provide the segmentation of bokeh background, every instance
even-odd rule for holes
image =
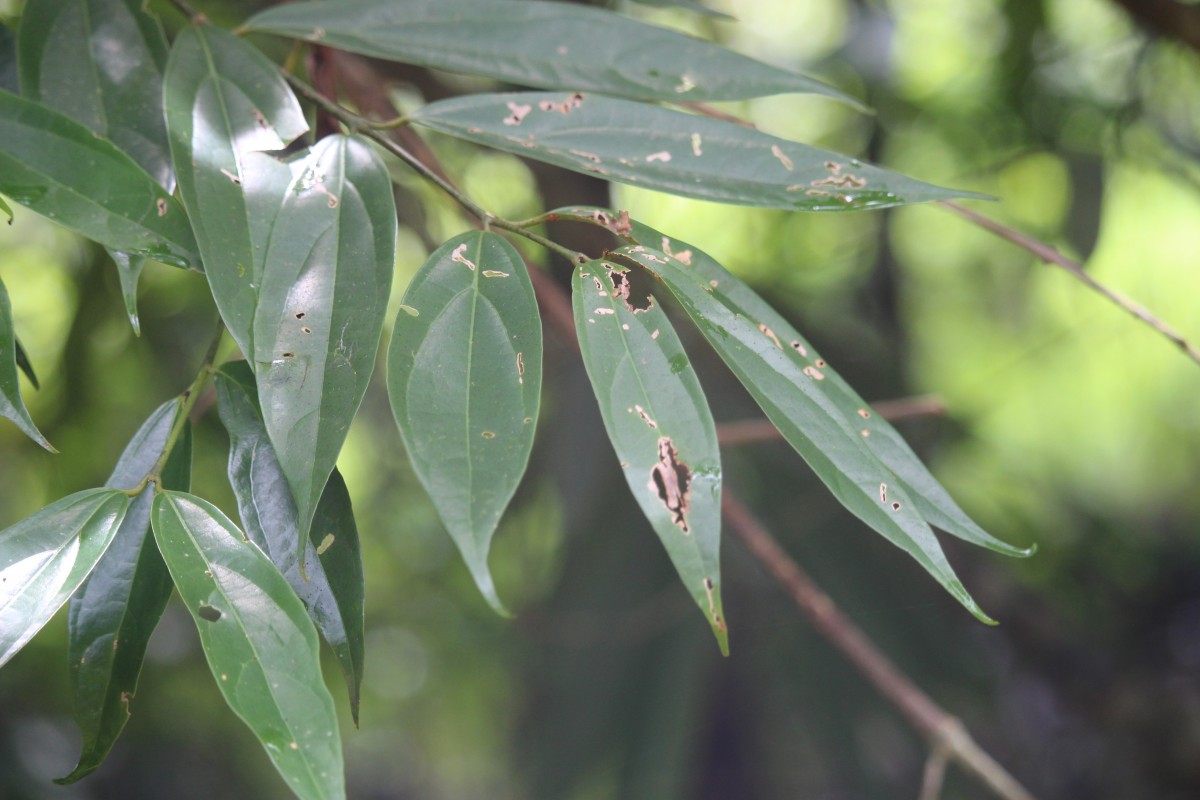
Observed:
[[[704,249],[763,292],[869,400],[936,394],[947,411],[899,425],[967,510],[1000,538],[1041,548],[1034,558],[1016,562],[945,539],[950,559],[999,628],[980,626],[912,562],[840,508],[787,445],[772,442],[725,448],[725,476],[794,556],[889,656],[1040,798],[1194,799],[1200,792],[1200,364],[1068,276],[935,206],[874,213],[807,215],[724,207],[621,188],[610,199],[639,219]],[[928,747],[798,615],[732,536],[722,549],[733,655],[723,659],[625,488],[571,340],[548,325],[544,409],[530,471],[498,533],[491,564],[515,620],[500,620],[484,604],[407,464],[380,380],[368,394],[341,459],[365,545],[368,642],[361,730],[343,724],[350,795],[359,800],[606,800],[610,798],[916,798]],[[778,97],[722,106],[772,133],[844,151],[930,181],[991,193],[1000,202],[975,207],[1082,260],[1090,272],[1200,341],[1200,59],[1190,45],[1149,32],[1113,0],[707,0],[739,22],[623,3],[622,11],[718,40],[739,51],[815,73],[869,102],[874,117],[813,97]],[[124,319],[116,272],[102,251],[17,206],[13,225],[0,225],[0,273],[13,303],[16,328],[41,379],[41,391],[22,385],[34,418],[62,454],[45,454],[8,423],[0,423],[0,525],[7,526],[67,493],[100,484],[146,414],[191,382],[216,317],[201,276],[151,264],[141,280],[141,338]],[[65,613],[0,672],[0,799],[18,800],[286,798],[287,792],[252,736],[220,701],[187,614],[174,600],[152,640],[127,732],[99,772],[73,787],[51,785],[77,758],[65,663]],[[485,207],[515,219],[567,202],[609,202],[605,185],[443,139],[430,140],[446,167]],[[461,215],[396,165],[401,216],[397,295],[435,244],[466,227]],[[759,413],[698,335],[679,326],[720,422],[755,418]],[[225,478],[226,436],[211,413],[198,421],[193,490],[236,513]],[[401,105],[491,84],[379,65]],[[951,768],[943,798],[984,798],[986,790]],[[215,20],[236,24],[252,4],[200,2]],[[0,26],[0,83],[11,87],[11,33]],[[563,286],[569,271],[531,248],[529,255]],[[1,0],[0,17],[12,22],[21,2]],[[340,701],[342,680],[330,662],[329,684]],[[157,1],[169,29],[181,17]],[[1200,6],[1179,3],[1184,18],[1200,17]]]

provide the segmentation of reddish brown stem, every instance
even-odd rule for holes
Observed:
[[[935,752],[940,749],[951,759],[976,777],[1004,800],[1033,800],[1033,796],[987,753],[978,746],[959,720],[946,712],[906,677],[862,632],[785,552],[758,519],[743,504],[727,486],[724,491],[723,514],[729,526],[818,632],[849,660],[854,667],[896,708],[915,729],[929,740]]]

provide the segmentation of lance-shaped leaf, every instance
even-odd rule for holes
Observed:
[[[92,489],[76,493],[60,500],[0,533],[0,667],[4,664],[46,624],[86,578],[107,548],[124,518],[129,502],[128,495],[113,489]]]
[[[577,267],[573,280],[574,317],[582,355],[606,428],[634,496],[665,547],[689,593],[706,616],[724,654],[728,652],[726,625],[722,610],[719,554],[721,510],[721,467],[715,427],[703,390],[667,317],[653,297],[639,296],[631,288],[629,270],[606,261],[593,261]]]
[[[141,0],[34,0],[25,4],[19,35],[21,94],[71,117],[112,142],[131,157],[168,192],[173,190],[175,184],[163,114],[162,75],[167,56],[167,43],[160,24],[143,7]],[[145,260],[142,256],[109,250],[118,270],[125,307],[135,334],[141,334],[136,305],[137,281]],[[113,58],[118,53],[122,55],[121,68],[112,69]]]
[[[38,379],[31,363],[19,339],[14,334],[15,357],[17,365],[26,376],[35,389],[40,389],[40,385]]]
[[[482,593],[497,611],[504,613],[486,563],[493,533],[527,466],[539,408],[542,351],[540,318],[530,279],[520,254],[498,234],[474,231],[453,238],[436,250],[413,278],[396,321],[388,356],[388,387],[392,408],[415,472],[430,495]]]
[[[155,488],[149,485],[134,497],[111,546],[69,603],[68,656],[75,717],[82,734],[82,751],[77,767],[57,783],[71,783],[91,773],[100,765],[128,721],[148,641],[162,615],[174,585],[150,532],[150,514]],[[180,407],[177,399],[161,404],[134,434],[105,485],[122,491],[135,489],[160,459]],[[189,489],[192,445],[190,424],[186,424],[163,470],[160,481],[165,488],[184,490]]]
[[[600,95],[527,92],[523,93],[470,95],[431,103],[411,114],[410,121],[456,137],[609,180],[694,198],[739,205],[801,210],[834,211],[875,208],[981,195],[937,187],[816,147],[781,139],[731,122]]]
[[[708,42],[599,9],[563,3],[499,0],[342,0],[338,2],[298,2],[271,8],[253,17],[245,27],[306,40],[375,57],[504,80],[520,85],[548,89],[586,90],[647,100],[690,102],[740,99],[793,92],[823,94],[858,106],[857,101],[808,76],[774,67]]]
[[[24,433],[47,450],[56,452],[32,420],[22,398],[19,383],[18,366],[20,358],[25,356],[18,344],[14,333],[10,302],[4,284],[0,281],[0,415],[12,420]]]
[[[186,215],[169,193],[124,152],[77,121],[33,101],[0,90],[0,192],[23,205],[111,249],[154,259],[174,266],[199,268],[196,244]]]
[[[206,501],[184,493],[162,492],[155,497],[151,515],[154,535],[174,581],[199,630],[202,646],[214,677],[229,707],[250,727],[293,792],[303,800],[340,800],[345,797],[343,757],[334,704],[321,675],[318,637],[300,601],[271,561],[214,506]]]
[[[297,549],[307,540],[313,515],[371,376],[380,339],[393,274],[397,220],[388,170],[373,150],[360,140],[335,134],[316,144],[307,158],[295,165],[297,174],[283,202],[269,243],[253,330],[255,369],[264,422],[296,502],[299,524]]]
[[[300,105],[274,65],[252,46],[225,31],[205,24],[184,28],[172,47],[164,77],[166,122],[180,191],[192,222],[212,292],[224,322],[244,354],[252,354],[252,329],[264,258],[274,219],[292,175],[287,168],[266,152],[280,150],[308,129]]]
[[[274,562],[303,603],[316,626],[337,657],[348,687],[352,714],[357,725],[364,656],[364,578],[359,541],[348,492],[339,472],[335,468],[318,503],[308,543],[304,547],[305,569],[302,573],[297,556],[298,523],[295,502],[268,436],[259,408],[254,375],[246,361],[226,363],[216,377],[219,416],[230,436],[229,475],[245,532]]]
[[[162,110],[162,75],[167,56],[167,42],[158,21],[144,10],[142,0],[28,0],[23,9],[18,40],[21,93],[80,122],[124,151],[169,192],[174,188],[174,179]]]
[[[772,313],[764,322],[738,303],[753,294],[708,256],[682,242],[673,241],[646,226],[631,223],[627,236],[657,243],[658,248],[634,243],[613,251],[614,255],[642,266],[663,281],[707,339],[785,437],[804,458],[845,507],[909,554],[979,619],[991,623],[954,574],[923,513],[931,508],[937,510],[936,523],[969,540],[1010,555],[1028,555],[991,537],[974,525],[966,526],[957,517],[967,519],[943,491],[915,499],[934,480],[921,465],[918,469],[899,455],[894,445],[884,447],[886,462],[867,443],[886,423],[871,415],[866,406],[840,379],[835,384],[831,367],[786,325],[779,325],[780,319]],[[612,224],[607,212],[590,209],[570,209],[556,212],[561,216]],[[903,476],[892,471],[891,463],[903,468]],[[754,304],[754,310],[761,313],[766,305]]]

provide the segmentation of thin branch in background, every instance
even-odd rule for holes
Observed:
[[[930,416],[940,416],[946,413],[945,406],[938,396],[924,395],[875,402],[871,406],[876,415],[890,422],[917,417]],[[781,439],[781,435],[775,425],[766,419],[754,419],[720,423],[716,426],[719,443],[725,446],[734,446]]]
[[[934,747],[927,758],[923,774],[922,787],[919,796],[919,800],[939,800],[944,781],[945,770],[948,759],[948,755],[944,747]]]
[[[980,227],[1026,250],[1043,261],[1062,268],[1090,288],[1154,329],[1174,344],[1195,362],[1200,363],[1200,352],[1182,335],[1141,306],[1102,285],[1086,272],[1080,264],[1064,256],[1054,247],[1005,226],[987,217],[953,202],[943,201],[938,204],[959,215]]]
[[[723,491],[723,515],[729,526],[780,587],[784,589],[804,616],[900,713],[918,732],[928,739],[933,751],[943,750],[947,758],[960,766],[1005,800],[1034,800],[1033,796],[1009,773],[976,743],[959,720],[946,712],[902,673],[800,568],[787,554],[762,524],[741,502],[728,486]]]

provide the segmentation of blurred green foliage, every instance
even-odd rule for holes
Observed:
[[[907,422],[902,429],[972,516],[1007,541],[1040,543],[1036,558],[1015,563],[946,542],[948,555],[1001,628],[979,627],[916,569],[838,508],[786,446],[767,444],[726,450],[726,475],[800,561],[890,657],[951,711],[1040,798],[1190,798],[1200,791],[1200,493],[1200,370],[1153,332],[1056,269],[933,206],[876,214],[800,215],[717,206],[621,188],[612,201],[638,219],[702,247],[787,312],[868,399],[934,392],[946,402],[946,417]],[[367,571],[368,651],[360,731],[343,720],[353,798],[883,798],[915,796],[925,755],[923,742],[794,613],[768,579],[731,539],[724,550],[733,657],[721,660],[626,491],[571,342],[548,330],[544,411],[530,473],[497,537],[492,569],[519,618],[506,623],[488,610],[407,465],[381,384],[370,389],[339,463],[355,502]],[[773,62],[805,67],[866,98],[879,112],[873,119],[816,97],[783,97],[722,105],[772,133],[845,151],[930,181],[990,193],[1000,201],[980,210],[1080,257],[1091,273],[1200,341],[1199,292],[1200,58],[1183,45],[1149,38],[1110,0],[755,0],[711,0],[740,23],[629,4],[628,12],[699,34]],[[122,310],[117,274],[102,252],[18,207],[13,226],[0,225],[0,272],[42,390],[22,384],[33,417],[62,455],[45,454],[10,425],[0,425],[0,525],[9,525],[60,496],[101,483],[144,414],[189,384],[216,317],[200,276],[152,264],[141,280],[142,337],[134,338]],[[173,603],[152,641],[132,720],[106,766],[75,787],[49,784],[73,766],[77,744],[66,695],[64,614],[0,674],[0,798],[273,798],[287,795],[251,736],[220,702],[185,611]],[[595,187],[458,143],[435,141],[440,157],[473,196],[498,213],[521,218],[545,208],[541,195],[595,192]],[[393,314],[406,282],[433,247],[466,227],[451,205],[392,166],[405,187]],[[210,412],[196,428],[196,492],[235,512],[225,475],[226,438]],[[685,340],[720,420],[755,416],[753,406],[696,336]],[[981,797],[984,789],[951,772],[944,798]],[[240,20],[240,7],[203,3],[216,19]],[[421,102],[419,87],[401,85],[404,102]],[[0,18],[13,19],[20,4],[7,0]],[[563,283],[564,264],[546,266]]]

